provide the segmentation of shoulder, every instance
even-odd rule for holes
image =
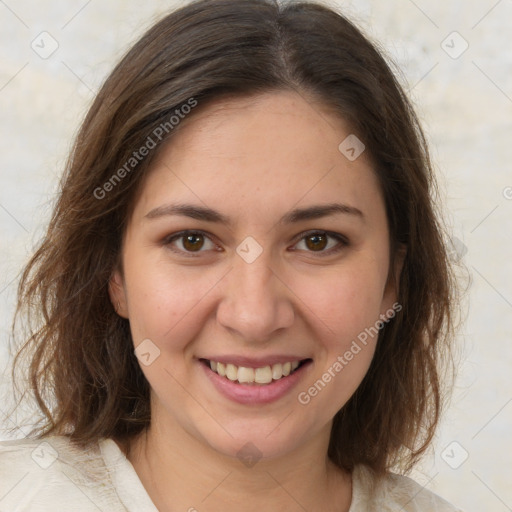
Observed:
[[[369,511],[376,512],[460,512],[460,510],[445,500],[408,477],[388,472],[384,477],[377,478],[371,469],[360,464],[353,471],[353,503],[349,512]]]
[[[111,510],[119,510],[109,490],[109,474],[102,458],[98,443],[86,448],[77,447],[67,436],[50,436],[42,439],[28,439],[0,442],[0,510],[10,510],[40,512],[63,510],[85,511],[94,510],[103,505],[112,506]]]
[[[85,463],[89,465],[94,465],[94,461],[101,457],[99,448],[97,444],[84,448],[77,446],[67,436],[50,436],[37,439],[31,438],[0,442],[0,474],[3,478],[15,470],[37,471],[43,470],[47,476],[62,472],[67,467],[72,467],[79,463]]]

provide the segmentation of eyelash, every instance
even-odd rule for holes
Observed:
[[[318,230],[312,230],[301,234],[300,234],[295,245],[302,241],[309,236],[316,235],[324,235],[337,241],[339,245],[327,251],[320,251],[316,252],[321,257],[336,254],[349,245],[348,239],[344,236],[336,233]],[[206,232],[198,230],[186,230],[171,235],[165,238],[162,243],[170,248],[173,252],[190,257],[199,257],[200,253],[205,251],[201,250],[196,252],[179,250],[172,247],[172,243],[176,240],[192,235],[199,235],[208,239],[213,243],[214,243],[211,237]],[[314,254],[315,251],[306,251]]]

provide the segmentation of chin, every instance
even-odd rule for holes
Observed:
[[[287,455],[307,443],[313,435],[311,428],[307,429],[305,423],[301,422],[300,429],[292,427],[299,426],[291,424],[292,413],[289,417],[285,416],[271,421],[245,420],[236,420],[228,425],[223,425],[226,429],[218,428],[206,428],[199,434],[206,444],[223,456],[239,459],[242,464],[251,467],[258,461],[278,459]]]

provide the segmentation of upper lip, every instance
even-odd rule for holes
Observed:
[[[239,367],[256,368],[260,368],[280,363],[281,364],[289,362],[301,361],[310,358],[294,355],[271,355],[263,357],[248,357],[236,355],[214,355],[201,358],[225,364],[232,364]]]

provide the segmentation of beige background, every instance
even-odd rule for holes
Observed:
[[[413,475],[416,479],[468,512],[512,510],[512,474],[511,467],[512,395],[511,376],[512,358],[512,271],[511,254],[512,182],[512,0],[453,1],[391,0],[384,2],[361,0],[336,4],[384,47],[402,68],[402,79],[414,99],[431,142],[435,160],[458,252],[472,273],[466,323],[459,338],[463,361],[452,404],[443,422],[431,454]],[[154,20],[178,3],[170,1],[72,0],[61,2],[54,0],[1,0],[0,5],[0,219],[0,371],[8,366],[9,327],[13,310],[17,274],[42,233],[56,189],[57,181],[73,136],[95,91],[130,42],[139,36]],[[46,30],[58,44],[56,52],[44,60],[30,47],[39,43],[39,51],[51,49],[52,40],[40,33]],[[6,376],[0,382],[4,391],[0,409],[6,410],[9,393]]]

